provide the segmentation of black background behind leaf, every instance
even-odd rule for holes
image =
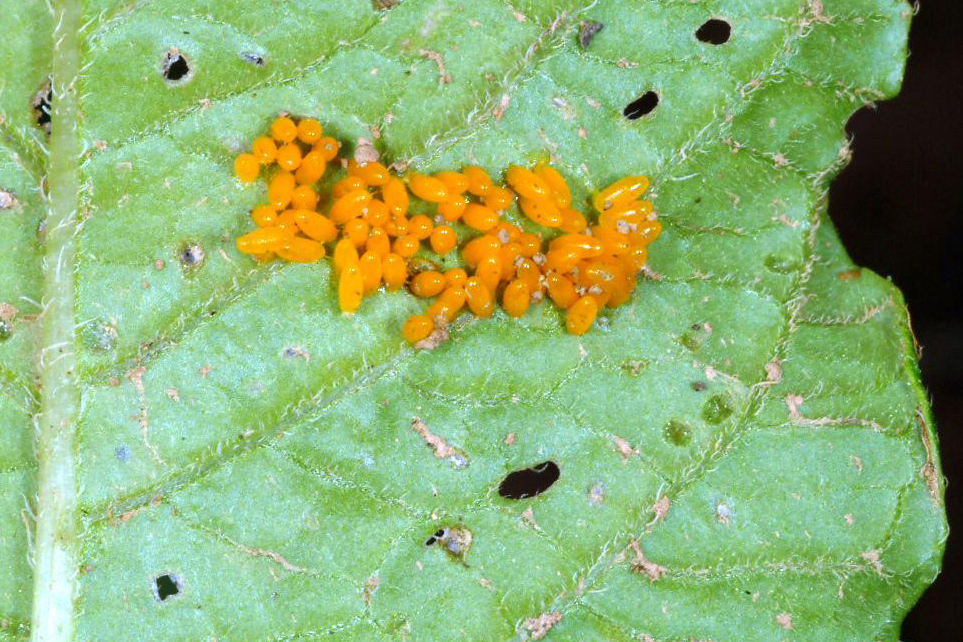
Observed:
[[[946,501],[951,530],[941,574],[904,621],[901,639],[907,642],[942,642],[960,638],[959,604],[963,604],[963,365],[963,133],[963,12],[959,3],[946,0],[924,0],[910,30],[910,56],[902,91],[896,99],[878,104],[877,110],[860,110],[846,127],[853,139],[854,160],[831,185],[829,213],[854,261],[894,280],[907,299],[915,334],[923,349],[923,380],[933,400],[944,473],[949,479]]]

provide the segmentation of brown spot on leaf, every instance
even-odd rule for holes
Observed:
[[[841,271],[837,272],[837,278],[844,281],[847,280],[857,279],[861,278],[861,268],[856,268],[854,269]]]

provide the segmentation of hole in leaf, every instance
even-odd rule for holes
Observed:
[[[425,545],[428,546],[434,545],[436,541],[440,541],[445,539],[448,535],[448,528],[443,528],[437,530],[433,535],[426,540]]]
[[[160,601],[164,601],[170,597],[178,594],[182,589],[182,580],[179,575],[171,574],[165,574],[156,578],[154,582],[154,589],[155,597]]]
[[[659,102],[659,97],[657,93],[653,91],[649,91],[630,103],[623,109],[623,115],[630,120],[634,120],[650,113],[655,109]]]
[[[436,543],[448,556],[464,564],[469,551],[473,542],[473,534],[471,530],[465,526],[460,524],[456,524],[449,527],[445,527],[436,531],[433,536],[426,541],[426,545],[429,546]]]
[[[184,269],[191,270],[198,268],[204,262],[206,255],[204,249],[198,243],[188,243],[183,246],[178,253],[178,259]]]
[[[0,319],[0,342],[3,342],[10,338],[12,334],[12,327],[4,320]]]
[[[51,120],[53,93],[52,92],[52,80],[49,76],[44,81],[34,96],[31,102],[31,106],[34,113],[35,121],[49,136],[51,129]]]
[[[257,66],[262,67],[266,64],[264,57],[259,54],[255,52],[243,52],[241,55],[242,58],[248,62]]]
[[[162,61],[161,70],[164,77],[169,83],[178,84],[188,81],[193,76],[193,71],[187,58],[176,48],[171,48],[166,52]]]
[[[529,497],[533,497],[546,491],[560,478],[560,468],[552,461],[548,461],[525,469],[512,472],[507,475],[499,485],[498,492],[500,496],[510,499],[521,499]]]
[[[695,34],[697,39],[703,42],[715,45],[720,45],[725,43],[729,40],[731,33],[731,25],[726,21],[721,19],[713,18],[708,20],[699,27]]]

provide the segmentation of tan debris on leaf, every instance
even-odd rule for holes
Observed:
[[[370,605],[373,595],[376,591],[379,585],[379,579],[377,575],[372,575],[365,581],[362,596],[363,600],[366,604]]]
[[[496,120],[500,120],[503,116],[509,105],[510,101],[510,95],[506,93],[502,95],[499,104],[493,112],[493,115]]]
[[[265,557],[280,565],[283,569],[293,573],[308,573],[308,569],[295,565],[278,553],[261,548],[253,547],[249,547],[229,540],[244,553],[256,557]]]
[[[777,624],[783,628],[787,630],[793,630],[792,618],[789,613],[784,612],[778,614],[775,619]]]
[[[522,522],[526,525],[540,531],[541,529],[537,523],[534,517],[533,509],[530,506],[521,513]]]
[[[354,153],[354,159],[358,164],[362,164],[378,161],[380,157],[380,154],[373,144],[372,141],[366,138],[358,138]]]
[[[668,496],[663,495],[659,500],[655,502],[651,508],[655,515],[655,523],[660,523],[664,521],[669,511],[671,505],[671,501]]]
[[[642,552],[640,544],[638,540],[632,539],[629,546],[634,553],[634,557],[630,562],[630,566],[633,571],[647,576],[651,582],[655,582],[661,579],[663,575],[667,572],[667,568],[661,565],[655,563],[647,559]]]
[[[563,617],[562,613],[557,611],[552,611],[541,615],[535,618],[530,618],[525,621],[524,627],[529,633],[530,639],[535,640],[542,639]]]
[[[0,188],[0,210],[13,208],[18,202],[17,200],[11,192]]]
[[[778,358],[764,365],[767,378],[767,383],[774,384],[781,381],[783,373],[782,362]]]
[[[435,51],[424,49],[419,49],[419,55],[423,56],[436,63],[439,71],[439,84],[442,85],[451,83],[452,79],[451,75],[447,73],[442,55]]]
[[[457,449],[449,445],[443,438],[438,435],[434,434],[421,418],[417,417],[413,417],[411,426],[413,431],[420,435],[429,446],[433,449],[435,456],[440,459],[448,459],[457,467],[463,467],[467,465],[467,457]]]
[[[433,350],[446,342],[450,337],[447,320],[444,315],[437,315],[434,319],[434,328],[428,336],[414,344],[415,349],[428,350]]]
[[[4,302],[0,302],[0,321],[7,323],[13,322],[18,315],[19,311],[16,307],[11,304]]]
[[[917,407],[916,415],[921,437],[926,453],[926,460],[920,471],[921,476],[927,484],[929,493],[934,504],[937,506],[942,506],[942,500],[940,490],[940,482],[934,461],[933,446],[931,442],[930,433],[927,427],[925,418],[922,410]]]
[[[145,448],[150,452],[153,459],[159,463],[165,463],[156,447],[151,443],[150,438],[149,418],[146,400],[146,391],[143,382],[143,377],[148,370],[143,366],[137,366],[126,373],[126,377],[132,382],[137,392],[139,402],[140,410],[137,420],[141,427],[142,438]]]
[[[617,448],[623,459],[623,464],[634,457],[639,455],[639,450],[631,446],[628,441],[616,435],[612,435],[612,438]]]
[[[883,566],[880,559],[881,551],[878,549],[874,549],[861,553],[860,557],[868,562],[869,564],[878,575],[883,575]]]
[[[790,394],[785,397],[785,401],[789,410],[790,417],[795,421],[799,421],[805,418],[799,413],[799,407],[804,403],[804,399],[801,395],[795,394]]]

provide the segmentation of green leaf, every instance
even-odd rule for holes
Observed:
[[[890,282],[851,264],[825,214],[828,182],[850,156],[842,125],[853,111],[899,89],[911,7],[898,0],[584,0],[368,1],[110,0],[5,2],[0,87],[0,313],[0,640],[487,640],[896,640],[901,618],[938,571],[946,529],[936,438],[902,298]],[[434,351],[414,351],[401,340],[399,325],[423,304],[402,293],[378,293],[352,318],[339,314],[327,264],[258,266],[232,247],[266,188],[235,181],[231,159],[282,110],[317,116],[342,140],[373,139],[386,158],[430,170],[476,161],[495,171],[550,154],[581,198],[625,173],[646,172],[666,232],[651,248],[650,269],[629,305],[607,313],[584,337],[569,336],[552,306],[539,305],[522,318],[460,323],[450,340]],[[496,492],[506,474],[548,461],[558,464],[560,478],[536,498],[507,499]],[[37,127],[30,102],[50,73],[55,81],[51,137]],[[694,32],[712,16],[732,25],[726,44],[700,43]],[[161,76],[163,58],[174,49],[186,57],[191,73],[176,83]],[[654,111],[633,121],[623,108],[650,89],[660,96]],[[578,26],[588,20],[604,25],[583,49]],[[432,434],[457,451],[456,458],[426,442]],[[426,51],[441,54],[448,83]]]

